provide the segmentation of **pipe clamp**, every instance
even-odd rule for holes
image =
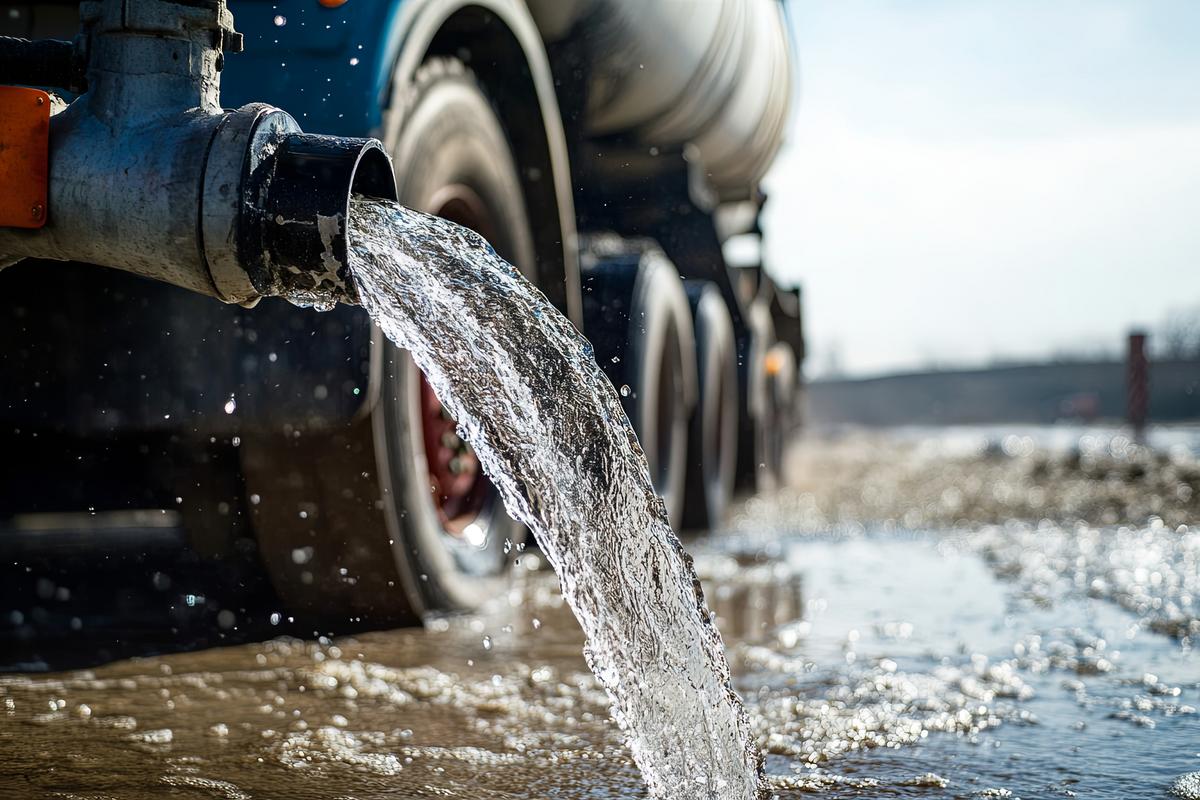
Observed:
[[[0,86],[0,186],[5,188],[0,194],[0,227],[41,228],[47,220],[49,128],[51,102],[47,92],[29,88]]]

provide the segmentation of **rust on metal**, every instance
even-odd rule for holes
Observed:
[[[41,228],[48,216],[47,207],[49,122],[51,103],[47,92],[31,88],[0,86],[0,227]]]

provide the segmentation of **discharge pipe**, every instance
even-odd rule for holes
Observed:
[[[86,60],[86,91],[50,120],[48,185],[44,224],[37,228],[0,227],[0,268],[29,257],[86,262],[130,271],[234,303],[251,305],[267,295],[355,302],[358,296],[347,271],[347,217],[351,193],[396,200],[396,188],[390,160],[378,140],[305,134],[288,113],[264,104],[250,104],[232,111],[219,107],[220,74],[226,53],[240,53],[243,43],[224,0],[96,0],[81,3],[81,33],[68,57]],[[0,83],[22,82],[6,73],[29,74],[18,53],[0,61]]]

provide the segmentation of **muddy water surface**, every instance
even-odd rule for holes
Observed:
[[[744,504],[726,533],[690,545],[726,639],[737,686],[746,703],[775,791],[782,797],[1066,797],[1159,798],[1195,795],[1200,759],[1200,663],[1191,646],[1200,634],[1200,530],[1174,518],[1190,514],[1196,467],[1192,450],[1142,451],[1117,442],[1087,456],[1034,436],[964,448],[942,436],[810,440],[795,451],[793,489]],[[477,618],[435,621],[428,630],[384,632],[331,641],[284,640],[128,661],[67,674],[0,674],[0,797],[644,797],[644,784],[609,713],[608,699],[580,656],[582,634],[536,554],[526,553],[511,593]]]

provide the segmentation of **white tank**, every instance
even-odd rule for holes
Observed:
[[[648,144],[664,146],[689,144],[689,158],[700,163],[720,201],[747,199],[775,156],[782,141],[791,92],[791,62],[780,0],[526,0],[547,43],[578,35],[593,64],[586,123],[588,132],[599,135],[632,131]]]

